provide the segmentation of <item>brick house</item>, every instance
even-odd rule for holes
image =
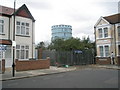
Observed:
[[[20,8],[16,9],[15,14],[15,40],[16,44],[15,53],[15,59],[25,60],[29,60],[31,58],[35,58],[35,30],[34,28],[35,24],[35,20],[34,18],[25,4],[23,4]],[[13,37],[13,32],[14,10],[15,9],[3,6],[0,6],[0,60],[5,59],[5,67],[11,67],[13,62],[13,49],[12,45]]]
[[[119,63],[120,59],[120,18],[117,17],[120,17],[120,12],[119,14],[111,15],[112,16],[100,17],[99,19],[95,25],[94,28],[95,34],[96,50],[97,51],[96,62],[98,64],[110,64],[111,62],[111,53],[112,51],[115,57],[115,60],[116,64]]]

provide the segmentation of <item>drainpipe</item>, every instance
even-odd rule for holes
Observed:
[[[95,57],[96,57],[97,53],[97,49],[96,46],[97,48],[96,43],[96,27],[94,27],[94,31],[95,39],[95,53],[96,51]],[[96,63],[96,58],[95,58],[94,63],[95,65]]]
[[[117,60],[117,56],[116,43],[116,29],[115,24],[113,24],[114,26],[114,43],[115,47],[114,45],[115,51],[115,63]]]
[[[33,56],[34,52],[33,54],[34,50],[33,52],[34,45],[33,44],[35,43],[34,40],[34,21],[32,21],[32,60],[33,58]]]
[[[8,36],[8,40],[10,40],[10,16],[9,18],[9,24],[8,29],[9,27]]]

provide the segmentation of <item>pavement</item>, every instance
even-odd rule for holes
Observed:
[[[16,79],[27,78],[37,76],[47,75],[52,74],[56,74],[65,72],[70,71],[76,70],[76,68],[74,67],[64,68],[66,67],[60,67],[50,66],[50,68],[48,69],[40,69],[36,70],[22,71],[16,72],[15,70],[15,75],[13,78],[12,74],[12,70],[8,70],[4,72],[6,73],[2,74],[0,74],[0,81],[12,80]]]
[[[60,67],[50,66],[50,68],[48,69],[40,69],[36,70],[22,71],[16,72],[15,70],[15,77],[12,76],[12,71],[11,70],[7,70],[4,74],[0,74],[0,81],[12,80],[26,78],[38,76],[48,75],[52,74],[65,73],[63,72],[73,71],[78,69],[93,68],[102,68],[111,69],[120,70],[120,66],[114,65],[84,65],[80,66],[70,66],[66,68],[64,67]]]
[[[92,66],[91,64],[92,67],[101,68],[111,69],[120,70],[120,66],[116,65],[94,65]]]

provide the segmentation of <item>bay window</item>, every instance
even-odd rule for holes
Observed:
[[[105,28],[99,28],[98,31],[99,36],[97,37],[102,38],[107,38],[108,36],[108,28],[107,27]]]
[[[18,35],[22,35],[29,36],[29,23],[28,23],[17,21],[16,24],[17,24],[16,27],[17,28],[16,33]]]
[[[17,45],[16,48],[16,58],[19,59],[29,59],[29,46],[27,45]]]
[[[109,46],[107,45],[103,46],[99,46],[100,56],[103,57],[108,57],[109,55]]]

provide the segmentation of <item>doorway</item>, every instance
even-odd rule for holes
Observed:
[[[120,57],[120,45],[118,45],[118,54]]]

